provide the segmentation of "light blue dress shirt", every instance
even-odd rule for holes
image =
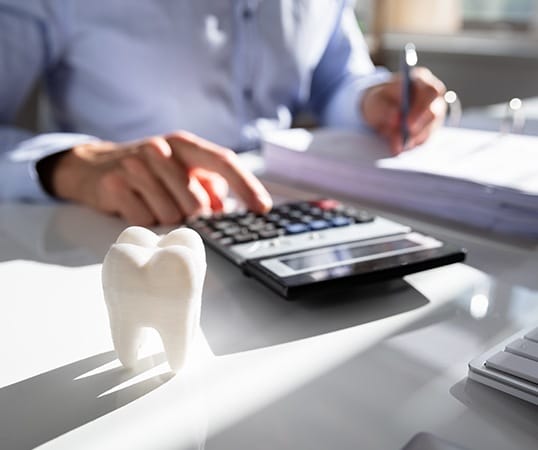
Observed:
[[[106,0],[0,0],[0,200],[43,200],[47,198],[37,178],[35,163],[43,157],[93,139],[126,141],[183,129],[238,151],[256,147],[262,132],[273,129],[289,127],[295,114],[302,110],[310,110],[324,126],[361,127],[359,100],[364,89],[386,80],[389,73],[374,68],[354,16],[352,5],[344,0]],[[35,136],[12,125],[21,105],[39,78],[43,81],[56,131]]]

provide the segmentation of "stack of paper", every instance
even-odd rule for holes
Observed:
[[[455,128],[442,128],[425,144],[393,158],[385,141],[375,135],[339,130],[322,129],[312,132],[302,129],[278,131],[265,136],[263,148],[267,175],[325,189],[359,199],[365,199],[410,209],[500,232],[538,237],[538,138],[534,137]]]

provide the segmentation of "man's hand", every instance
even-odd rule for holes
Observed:
[[[228,190],[228,184],[249,209],[258,212],[268,212],[272,203],[269,194],[257,178],[240,166],[238,158],[234,152],[186,132],[177,132],[166,136],[149,138],[132,143],[122,144],[107,142],[98,142],[80,145],[64,153],[56,163],[50,176],[53,194],[61,198],[85,204],[103,212],[120,215],[130,223],[141,225],[164,224],[175,224],[204,212],[221,210]]]
[[[427,69],[423,67],[417,67],[412,72],[412,81],[411,104],[408,120],[409,137],[408,146],[410,148],[423,143],[438,126],[442,124],[446,111],[446,105],[443,98],[446,89],[443,83]],[[364,94],[361,109],[365,121],[378,132],[387,138],[394,154],[399,154],[403,149],[403,138],[401,134],[401,121],[402,81],[401,76],[395,75],[391,81],[368,89]]]

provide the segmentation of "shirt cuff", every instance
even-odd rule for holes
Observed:
[[[349,81],[345,82],[339,90],[335,94],[327,106],[321,119],[324,126],[339,128],[349,129],[370,130],[369,126],[364,122],[361,111],[360,105],[365,91],[371,87],[388,82],[392,76],[391,72],[384,68],[376,68],[375,72],[370,75],[359,77],[361,78],[350,77]]]
[[[43,188],[40,182],[36,167],[38,161],[48,156],[71,148],[77,145],[98,140],[96,137],[81,134],[61,133],[50,133],[37,136],[21,142],[11,151],[6,154],[0,161],[0,199],[7,200],[45,202],[54,199]]]

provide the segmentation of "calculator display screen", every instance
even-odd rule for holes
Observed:
[[[348,261],[379,254],[384,254],[396,251],[420,246],[420,244],[407,239],[401,239],[366,245],[349,246],[339,246],[324,250],[315,251],[300,255],[281,259],[281,263],[296,271],[323,266],[329,266],[333,264]]]

